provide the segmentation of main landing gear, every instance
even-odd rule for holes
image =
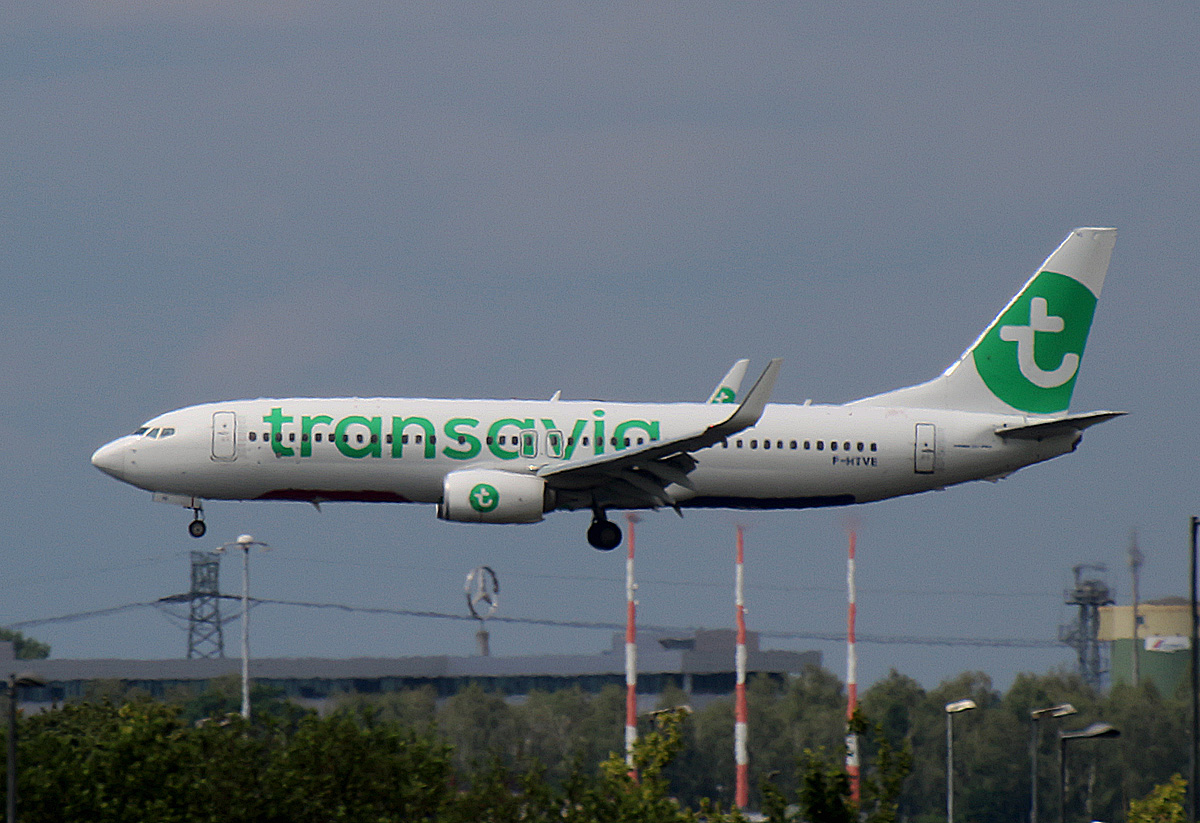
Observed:
[[[601,551],[611,551],[621,544],[622,536],[621,529],[615,524],[608,520],[602,510],[596,510],[593,520],[587,531],[587,538],[590,545]]]
[[[202,506],[197,505],[191,508],[193,512],[194,518],[188,525],[188,532],[194,538],[200,538],[204,536],[207,530],[206,524],[203,519],[203,511]]]

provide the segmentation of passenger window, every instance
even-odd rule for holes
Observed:
[[[251,430],[248,434],[248,439],[252,442],[256,441],[257,437],[257,433]]]
[[[307,433],[302,433],[302,437],[301,435],[302,442],[308,442],[311,436]]]
[[[322,433],[319,432],[315,433],[314,438],[316,442],[322,442],[323,437]]]
[[[408,435],[406,434],[402,434],[401,439],[401,444],[407,444],[408,442]]]
[[[295,432],[291,432],[290,434],[289,432],[289,442],[295,442],[296,436]]]
[[[356,441],[360,444],[364,442],[364,435],[360,434],[356,434]]]
[[[863,442],[858,442],[857,445],[857,450],[860,452],[864,451],[865,445]]]
[[[501,445],[505,445],[506,443],[506,437],[502,434],[499,438],[499,444]]]
[[[818,440],[816,444],[816,447],[818,451],[820,451],[824,450],[824,442],[819,440]]]
[[[644,444],[644,438],[639,437],[637,442],[639,446]]]
[[[537,435],[536,431],[523,431],[520,436],[520,452],[523,457],[532,458],[537,456]]]
[[[585,437],[582,438],[582,445],[586,447],[587,446],[589,445],[589,438],[585,436]]]
[[[843,443],[843,448],[846,452],[851,450],[851,442],[847,441]]]
[[[373,434],[372,433],[370,437],[370,441],[373,445],[374,444],[378,442],[378,435]]]
[[[422,442],[422,435],[419,435],[419,434],[414,436],[414,443],[419,444]]]
[[[771,441],[767,440],[763,440],[763,448],[769,450],[771,447]]]
[[[393,441],[393,436],[392,434],[389,434],[385,435],[385,442],[390,445]],[[318,437],[319,439],[319,434]]]
[[[626,437],[625,439],[624,437],[624,446],[628,448],[631,444],[631,442],[630,438]]]
[[[806,450],[810,450],[811,446],[811,441],[806,440],[803,444],[803,448]]]
[[[750,448],[752,449],[756,449],[758,441],[756,439],[752,439],[750,442]]]
[[[736,447],[740,449],[741,448],[743,448],[743,441],[739,438],[736,442]]]
[[[276,442],[280,442],[281,443],[283,439],[283,436],[281,432],[276,434],[275,438]]]
[[[832,451],[837,451],[838,449],[838,443],[835,441],[831,441],[830,447]]]
[[[877,451],[877,444],[875,443],[871,443],[870,446],[870,451],[874,452]]]
[[[797,441],[796,440],[792,440],[791,442],[790,440],[790,449],[795,450],[797,449],[798,445]]]
[[[728,441],[723,439],[721,442],[722,448],[728,448]]]
[[[560,431],[554,430],[549,430],[546,436],[546,448],[548,456],[560,459],[563,455],[563,437]]]

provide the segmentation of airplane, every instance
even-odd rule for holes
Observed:
[[[1068,409],[1117,232],[1111,228],[1075,228],[959,358],[933,380],[837,405],[768,403],[782,361],[772,359],[747,393],[738,396],[747,361],[737,362],[705,402],[645,403],[562,400],[558,392],[549,400],[361,398],[284,398],[205,403],[161,414],[95,451],[90,461],[101,471],[153,494],[154,499],[192,509],[191,536],[204,536],[204,500],[257,500],[395,502],[435,504],[437,516],[448,521],[499,524],[537,523],[554,510],[592,512],[586,538],[595,549],[610,550],[621,544],[622,530],[606,516],[611,510],[714,508],[789,509],[853,505],[937,489],[968,481],[1001,479],[1024,467],[1075,451],[1085,429],[1124,414],[1113,410],[1070,414]]]

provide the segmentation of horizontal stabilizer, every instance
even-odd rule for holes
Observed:
[[[1094,425],[1125,415],[1127,412],[1097,411],[1015,426],[1004,426],[997,428],[995,433],[1005,438],[1030,439],[1036,440],[1072,432],[1080,432]]]

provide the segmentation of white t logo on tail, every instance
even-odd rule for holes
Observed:
[[[1035,333],[1040,332],[1060,333],[1064,330],[1065,324],[1062,317],[1048,315],[1048,304],[1044,297],[1033,297],[1030,304],[1030,322],[1028,326],[1002,326],[999,331],[1000,340],[1017,343],[1017,358],[1020,372],[1029,382],[1043,389],[1056,388],[1063,385],[1075,375],[1080,361],[1078,354],[1072,353],[1065,354],[1059,366],[1050,372],[1038,367],[1034,352]]]

